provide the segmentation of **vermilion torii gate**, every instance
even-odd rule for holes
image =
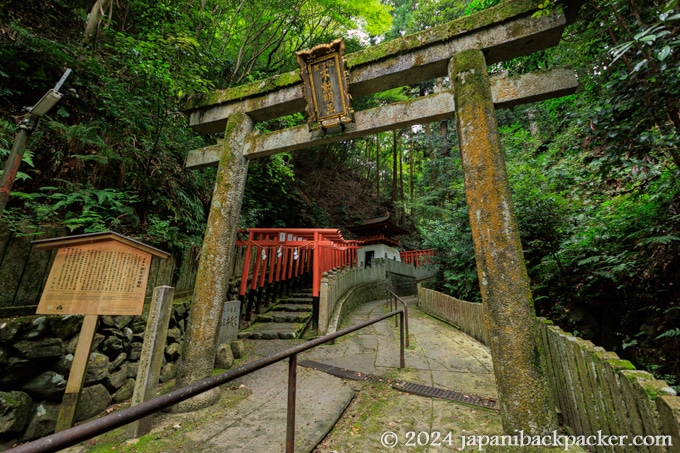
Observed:
[[[246,250],[239,293],[241,300],[245,301],[246,320],[250,320],[250,313],[253,303],[253,299],[257,298],[256,310],[263,295],[258,293],[266,286],[276,293],[280,283],[305,274],[311,274],[313,305],[313,328],[318,328],[319,310],[319,298],[321,279],[323,273],[335,268],[342,268],[346,266],[357,265],[357,251],[362,241],[344,239],[339,229],[285,228],[249,228],[247,241],[237,242],[236,246],[245,246]],[[250,277],[250,291],[248,295],[248,281]],[[252,274],[249,275],[252,264]]]
[[[519,238],[495,116],[495,109],[571,94],[577,87],[576,73],[565,68],[513,77],[488,74],[486,66],[557,45],[566,24],[575,18],[578,0],[567,2],[564,15],[553,12],[538,19],[531,17],[542,0],[511,0],[480,13],[347,55],[350,94],[355,98],[448,75],[452,89],[437,94],[355,113],[355,122],[338,129],[310,131],[307,125],[261,134],[253,131],[254,123],[305,110],[305,102],[298,70],[245,86],[193,97],[185,105],[191,128],[200,133],[224,132],[224,143],[191,152],[186,165],[189,169],[217,165],[217,177],[203,245],[177,386],[183,386],[212,375],[220,313],[226,294],[235,242],[249,159],[434,121],[456,119],[475,254],[505,432],[513,434],[522,429],[527,436],[549,434],[558,426],[539,338],[529,283]],[[217,389],[182,403],[176,410],[189,410],[211,404],[220,397]]]

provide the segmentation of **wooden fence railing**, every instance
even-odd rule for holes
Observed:
[[[547,319],[539,319],[538,324],[547,361],[548,371],[556,406],[563,415],[565,424],[578,436],[613,439],[608,436],[615,436],[616,444],[601,445],[591,451],[642,452],[680,452],[680,398],[666,382],[656,379],[648,372],[636,369],[629,361],[621,360],[616,354],[563,331]],[[483,316],[483,305],[465,302],[419,285],[419,308],[457,327],[488,346],[488,335]]]
[[[463,301],[436,291],[425,288],[419,285],[418,290],[418,307],[423,311],[434,316],[442,319],[452,324],[464,332],[486,345],[488,345],[488,331],[484,319],[484,315],[482,309],[482,304]]]

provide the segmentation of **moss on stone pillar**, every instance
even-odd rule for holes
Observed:
[[[467,200],[485,316],[489,337],[504,429],[509,435],[521,430],[529,435],[547,434],[558,428],[555,409],[547,375],[547,367],[538,329],[517,225],[513,208],[504,155],[501,147],[484,55],[481,50],[462,51],[452,58],[449,69],[455,101],[457,125]]]
[[[226,125],[224,145],[217,172],[213,196],[201,253],[187,329],[183,343],[183,354],[176,382],[178,388],[206,378],[212,375],[217,345],[216,343],[223,304],[227,295],[230,270],[233,266],[237,228],[247,177],[248,161],[243,154],[244,143],[248,133],[252,131],[254,123],[250,117],[242,113],[231,115]],[[179,412],[194,410],[213,404],[219,400],[219,387],[175,405],[174,410]]]

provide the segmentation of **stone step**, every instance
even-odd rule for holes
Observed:
[[[280,302],[286,303],[301,304],[312,304],[313,300],[311,296],[309,297],[302,297],[290,296],[292,297],[288,297],[280,299]]]
[[[311,312],[307,311],[289,311],[273,310],[257,316],[256,322],[268,323],[273,322],[285,322],[302,323],[307,321],[311,315]]]
[[[301,336],[307,323],[279,322],[264,322],[262,323],[256,323],[238,333],[238,338],[241,339],[257,340],[280,339],[294,339]]]
[[[271,307],[269,311],[275,311],[298,312],[308,312],[312,310],[312,304],[282,303]]]

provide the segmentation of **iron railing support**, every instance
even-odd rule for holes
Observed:
[[[408,306],[406,302],[398,296],[397,296],[395,292],[389,288],[386,289],[389,308],[390,311],[397,311],[397,300],[402,304],[404,313],[404,322],[406,348],[410,346],[409,338],[408,319]],[[392,301],[394,301],[394,308],[392,308]],[[396,319],[395,317],[395,328],[396,326]]]
[[[287,420],[286,437],[286,453],[294,453],[295,445],[295,423],[296,401],[297,360],[297,354],[294,354],[289,357],[288,384]]]

